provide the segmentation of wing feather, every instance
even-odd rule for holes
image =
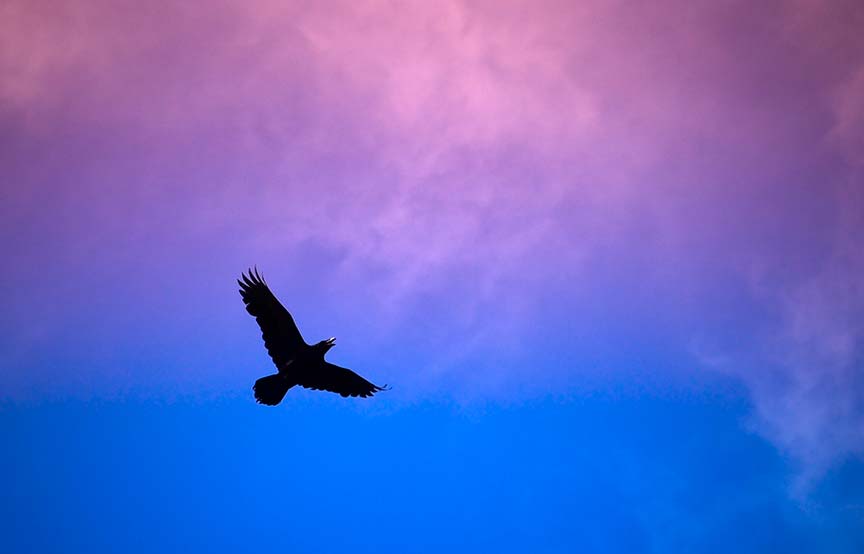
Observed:
[[[300,349],[307,346],[293,318],[286,308],[281,304],[258,273],[257,267],[254,271],[250,269],[247,274],[242,274],[242,280],[237,281],[240,286],[240,293],[247,310],[256,320],[261,330],[266,349],[277,368],[281,369],[289,362],[293,360]]]
[[[369,397],[378,392],[389,390],[387,385],[380,387],[370,382],[351,370],[324,361],[314,370],[299,376],[298,383],[302,387],[314,390],[323,390],[339,394],[344,397]]]

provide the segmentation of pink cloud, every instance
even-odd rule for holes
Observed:
[[[375,302],[334,291],[347,307],[392,327],[401,326],[424,295],[453,286],[465,293],[439,343],[452,345],[433,364],[431,381],[458,371],[459,363],[498,338],[514,356],[524,347],[518,339],[542,317],[541,300],[548,289],[585,303],[577,331],[601,318],[610,280],[647,289],[623,294],[647,314],[663,303],[673,325],[691,328],[693,342],[710,344],[725,320],[704,314],[725,313],[719,275],[733,282],[752,283],[753,310],[781,314],[758,338],[719,365],[749,385],[765,436],[819,467],[862,446],[857,403],[861,261],[853,254],[862,221],[845,213],[833,233],[801,224],[802,206],[827,198],[825,212],[812,220],[823,225],[842,206],[854,206],[860,173],[862,61],[854,4],[833,10],[805,1],[779,7],[739,3],[696,6],[675,1],[647,8],[603,3],[446,2],[386,3],[219,2],[205,11],[179,3],[68,2],[59,5],[12,1],[0,7],[0,111],[23,135],[50,145],[53,135],[85,128],[106,142],[137,147],[129,183],[115,184],[128,168],[109,156],[91,158],[83,145],[75,163],[90,167],[67,213],[97,248],[106,229],[156,235],[241,235],[252,252],[287,255],[309,242],[343,253],[331,282],[361,284]],[[799,251],[788,243],[802,239],[811,250],[830,249],[814,271],[795,266],[781,283],[772,279]],[[525,369],[482,374],[486,382],[526,380]],[[808,167],[831,163],[838,152],[845,161],[806,183]],[[178,221],[153,215],[174,202],[189,209]],[[29,187],[21,186],[7,194],[27,197]],[[203,173],[183,180],[187,166]]]

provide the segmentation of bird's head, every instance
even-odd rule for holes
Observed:
[[[335,337],[331,337],[318,343],[317,347],[321,350],[322,354],[327,352],[331,348],[335,345]]]

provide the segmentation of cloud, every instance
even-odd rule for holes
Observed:
[[[800,44],[810,62],[833,52],[842,62],[821,66],[825,78],[818,97],[825,112],[824,130],[813,147],[826,149],[831,170],[807,177],[814,197],[827,208],[827,217],[808,222],[811,236],[819,236],[817,256],[801,258],[803,268],[778,279],[783,269],[762,260],[753,266],[752,285],[755,300],[771,320],[753,338],[752,343],[734,356],[702,357],[706,363],[742,378],[751,391],[757,413],[752,426],[801,464],[794,490],[805,495],[826,471],[844,460],[864,454],[864,325],[864,254],[860,248],[864,235],[864,188],[861,184],[864,161],[861,157],[864,122],[864,44],[852,29],[864,16],[861,8],[842,3],[829,9],[822,3],[801,2],[786,17],[791,38]]]
[[[524,352],[544,321],[577,337],[572,358],[589,357],[586,335],[627,342],[626,333],[668,333],[670,344],[700,344],[700,352],[748,385],[762,431],[784,449],[820,468],[860,448],[861,260],[855,249],[864,224],[855,210],[859,203],[863,72],[856,3],[766,5],[737,2],[697,7],[673,1],[648,8],[605,3],[441,2],[288,3],[263,1],[213,3],[207,11],[179,3],[5,2],[0,20],[0,114],[21,151],[42,153],[6,161],[18,181],[5,192],[34,242],[9,245],[15,259],[45,266],[35,242],[97,258],[106,252],[157,251],[170,258],[179,239],[209,238],[214,245],[239,241],[247,251],[287,260],[308,248],[333,256],[318,274],[349,316],[385,322],[383,330],[412,323],[427,331],[431,378],[482,379],[484,386],[538,379],[536,371],[512,364],[460,375],[465,363],[489,354],[489,344],[502,344],[498,363]],[[575,381],[585,370],[577,363],[561,363],[543,379]],[[63,253],[59,264],[86,283],[85,263]],[[448,324],[422,328],[420,310]],[[222,257],[215,245],[200,256]],[[183,206],[171,218],[165,206]]]
[[[835,106],[835,123],[825,138],[848,160],[848,167],[840,174],[833,190],[826,190],[826,194],[833,194],[834,215],[828,247],[809,275],[789,286],[773,289],[767,281],[756,285],[779,310],[778,324],[765,339],[761,361],[771,370],[764,373],[755,370],[745,378],[752,388],[760,418],[757,426],[805,465],[798,484],[803,492],[812,485],[812,481],[838,461],[864,454],[864,318],[864,253],[860,246],[864,240],[864,189],[860,181],[864,167],[859,154],[864,113],[860,108],[864,82],[860,68],[840,88]]]
[[[756,426],[804,464],[800,486],[806,489],[813,480],[837,462],[864,453],[864,378],[862,372],[864,360],[864,323],[861,318],[864,308],[864,258],[859,249],[864,221],[858,214],[857,221],[844,221],[839,227],[840,236],[825,261],[812,275],[795,286],[775,291],[773,297],[780,309],[780,322],[773,335],[765,337],[759,360],[769,371],[751,368],[752,374],[743,377],[752,388],[760,419]],[[848,197],[849,206],[862,205],[860,190]]]

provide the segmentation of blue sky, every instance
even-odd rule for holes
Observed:
[[[848,462],[826,476],[804,502],[789,499],[789,479],[795,468],[766,441],[741,429],[749,410],[735,386],[718,381],[703,393],[642,394],[631,389],[503,406],[464,407],[433,400],[399,408],[373,407],[300,392],[278,410],[266,410],[242,398],[213,401],[65,401],[3,410],[2,432],[11,448],[1,461],[6,483],[3,508],[4,538],[9,552],[128,551],[242,551],[272,548],[304,552],[427,552],[445,547],[453,551],[632,552],[698,551],[703,552],[855,552],[862,547],[860,495],[864,486],[860,462]]]

